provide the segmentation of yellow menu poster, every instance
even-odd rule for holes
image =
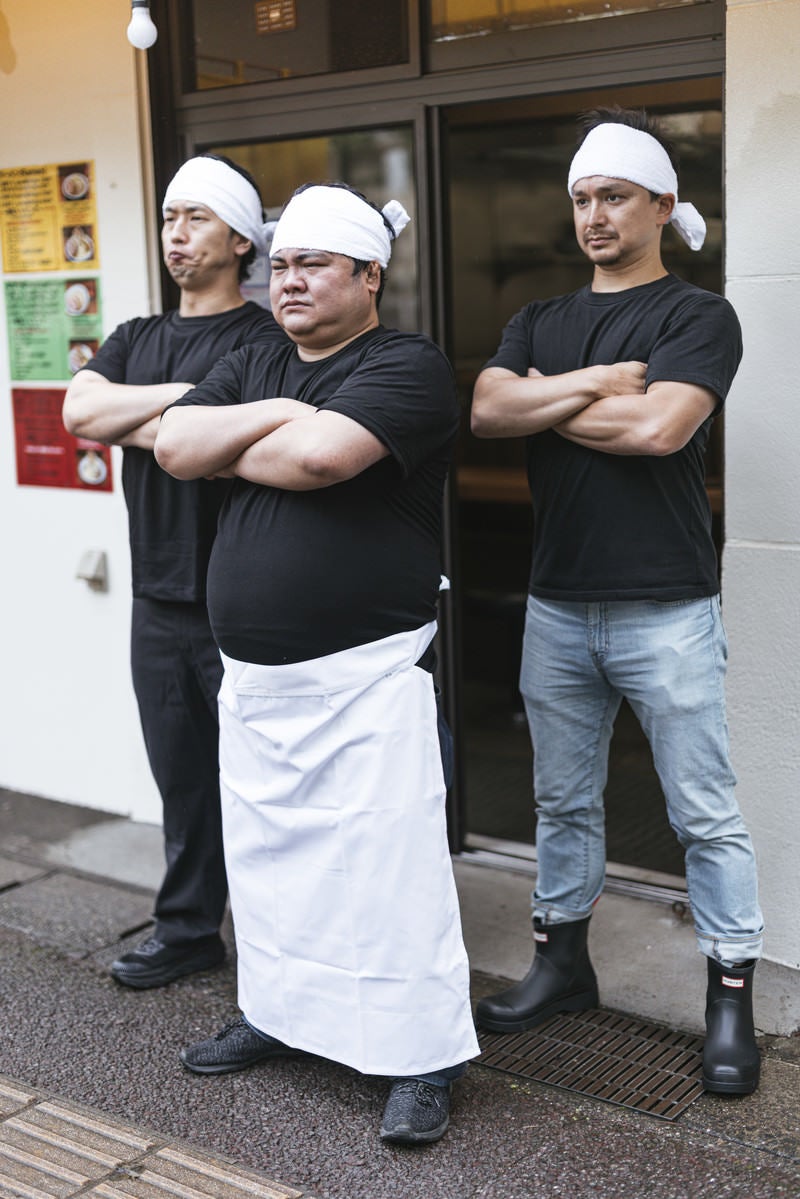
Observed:
[[[67,270],[85,271],[99,268],[94,162],[25,166],[0,170],[0,226],[4,269],[6,273],[16,273]]]

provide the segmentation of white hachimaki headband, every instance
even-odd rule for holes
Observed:
[[[665,149],[652,135],[619,123],[605,123],[597,126],[590,131],[573,158],[568,175],[568,189],[571,196],[577,180],[594,176],[600,176],[632,182],[658,195],[670,194],[676,198],[671,222],[692,250],[700,250],[705,239],[706,223],[692,203],[679,203],[677,175]]]
[[[192,202],[205,205],[237,233],[251,241],[259,256],[268,252],[269,236],[272,226],[264,221],[262,205],[256,190],[246,178],[222,161],[206,156],[199,156],[189,160],[181,166],[167,187],[162,206],[162,212],[177,201]]]
[[[273,256],[286,249],[312,249],[336,253],[367,262],[376,261],[385,269],[391,257],[391,243],[411,220],[400,201],[390,200],[380,212],[347,188],[325,185],[314,185],[292,197],[280,217],[274,232],[270,252]],[[391,225],[394,237],[384,222],[384,216]]]

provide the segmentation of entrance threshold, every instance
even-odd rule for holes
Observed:
[[[621,863],[607,862],[604,893],[624,895],[666,904],[682,915],[688,908],[688,895],[685,877],[644,869]],[[470,864],[519,873],[535,877],[537,870],[536,847],[527,843],[499,839],[472,833],[465,836],[464,849],[459,857]]]

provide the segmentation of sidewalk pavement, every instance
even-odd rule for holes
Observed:
[[[0,790],[0,995],[4,1019],[0,1036],[0,1198],[89,1195],[107,1199],[246,1199],[641,1199],[798,1199],[800,1195],[800,1037],[762,1037],[762,1084],[756,1095],[731,1099],[703,1094],[674,1124],[476,1065],[455,1088],[450,1132],[437,1145],[414,1150],[385,1146],[376,1135],[388,1084],[314,1057],[263,1063],[244,1073],[202,1079],[184,1072],[176,1057],[179,1047],[213,1032],[236,1013],[235,950],[229,921],[224,930],[230,959],[222,969],[153,991],[129,992],[109,979],[108,964],[144,934],[162,865],[161,830],[97,812]],[[593,920],[592,947],[604,1005],[694,1033],[702,1029],[704,969],[685,915],[667,905],[606,894]],[[532,951],[526,916],[530,878],[457,859],[455,865],[476,998],[527,969]],[[756,1014],[777,1005],[790,1026],[800,998],[785,987],[783,975],[763,964],[757,975]]]

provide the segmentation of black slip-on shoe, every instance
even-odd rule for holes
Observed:
[[[301,1055],[302,1051],[291,1047],[273,1038],[261,1035],[252,1028],[242,1016],[222,1027],[219,1032],[204,1040],[193,1044],[182,1050],[179,1055],[182,1064],[190,1071],[201,1074],[219,1074],[243,1070],[265,1059]]]
[[[225,947],[219,935],[215,934],[187,941],[166,944],[153,936],[149,937],[133,950],[112,963],[110,971],[112,976],[118,983],[134,989],[146,989],[164,986],[180,978],[197,972],[211,970],[221,965],[225,958]]]
[[[394,1080],[384,1112],[380,1134],[381,1138],[387,1141],[403,1144],[414,1144],[429,1143],[440,1139],[447,1130],[449,1123],[450,1085],[443,1086],[435,1085],[413,1078],[402,1078]]]

